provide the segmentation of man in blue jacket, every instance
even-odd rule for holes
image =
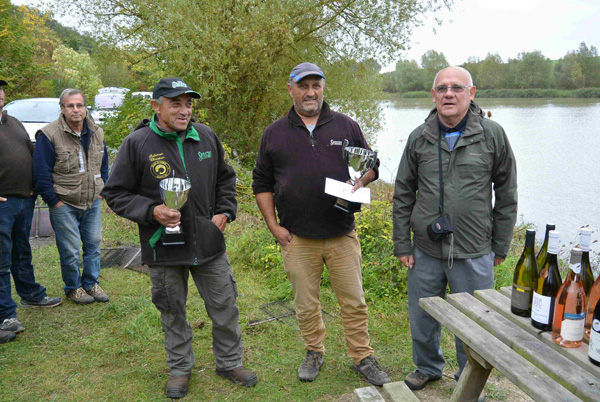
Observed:
[[[160,312],[170,375],[166,388],[166,397],[181,398],[187,394],[192,370],[194,366],[194,353],[192,347],[193,331],[186,319],[186,305],[188,290],[188,279],[191,274],[204,301],[207,312],[212,321],[213,351],[216,361],[216,374],[248,388],[258,382],[256,374],[244,368],[242,361],[241,329],[238,322],[237,287],[226,251],[223,232],[227,223],[235,219],[237,208],[234,169],[225,162],[225,151],[215,133],[207,125],[195,123],[192,119],[192,99],[201,97],[179,78],[160,79],[154,88],[151,103],[156,115],[150,120],[144,119],[122,144],[103,194],[110,208],[119,215],[138,223],[143,263],[150,266],[150,276],[152,284],[152,301]],[[160,197],[159,182],[170,177],[186,179],[191,183],[188,199],[180,211],[168,208]],[[160,240],[164,228],[178,226],[183,228],[184,244],[165,244]]]
[[[58,119],[44,127],[36,133],[36,144],[34,152],[34,183],[37,191],[50,208],[50,220],[56,235],[56,242],[60,257],[62,276],[65,285],[64,290],[70,300],[78,304],[89,304],[95,302],[108,302],[109,298],[99,284],[102,233],[101,232],[101,191],[108,177],[108,154],[102,129],[88,116],[85,96],[80,90],[68,88],[62,92],[59,99],[61,113]],[[83,248],[83,271],[80,273],[80,252]]]

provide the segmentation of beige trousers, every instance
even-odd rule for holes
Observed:
[[[307,239],[294,235],[290,243],[281,249],[285,271],[292,285],[297,316],[302,337],[305,343],[305,349],[324,353],[323,340],[325,336],[325,326],[321,315],[320,284],[324,265],[327,266],[331,282],[340,306],[348,356],[352,358],[355,364],[359,364],[361,360],[373,354],[373,350],[369,345],[370,341],[368,331],[368,311],[362,286],[361,263],[362,262],[360,245],[355,229],[346,235],[327,239]]]

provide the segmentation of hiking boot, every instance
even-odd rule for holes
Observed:
[[[168,398],[176,399],[183,398],[187,395],[189,388],[189,379],[191,376],[191,374],[187,374],[183,375],[170,375],[166,386],[165,393]]]
[[[312,350],[308,350],[306,356],[304,360],[301,364],[298,370],[298,376],[301,381],[311,382],[316,379],[319,373],[320,368],[323,364],[324,360],[323,354]]]
[[[31,307],[41,307],[50,308],[55,307],[61,304],[62,303],[62,299],[58,297],[49,297],[47,296],[42,299],[37,301],[28,301],[23,299],[21,300],[21,304],[22,306]]]
[[[88,295],[92,296],[96,302],[106,302],[110,301],[108,296],[98,284],[94,284],[94,286],[90,289],[86,291]]]
[[[25,328],[22,323],[21,323],[16,319],[18,318],[8,318],[10,319],[5,319],[0,325],[0,330],[3,331],[7,331],[15,333],[19,333],[25,330]]]
[[[422,373],[418,369],[408,374],[405,380],[406,385],[412,390],[419,390],[424,388],[428,382],[440,380],[441,376],[430,377]]]
[[[219,376],[230,379],[234,384],[240,384],[245,387],[252,387],[257,383],[258,379],[256,373],[246,369],[244,366],[240,366],[230,370],[222,370],[217,368],[216,372]]]
[[[367,381],[374,385],[381,386],[386,383],[391,382],[390,378],[377,361],[372,355],[365,358],[361,361],[359,365],[353,364],[352,368],[367,379]]]
[[[0,330],[0,344],[6,343],[13,340],[16,336],[17,335],[13,332],[9,331]]]
[[[80,287],[67,293],[67,297],[72,301],[77,304],[87,304],[94,303],[95,301],[94,297],[90,296],[83,290],[84,289]]]

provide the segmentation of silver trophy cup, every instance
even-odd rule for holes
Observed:
[[[189,180],[178,178],[168,178],[161,180],[159,184],[161,197],[165,205],[169,208],[178,210],[182,208],[187,201],[189,193],[191,188],[191,184]],[[178,245],[185,244],[183,231],[180,225],[173,227],[166,227],[161,238],[163,245]]]
[[[370,171],[377,164],[377,152],[368,149],[352,146],[348,146],[348,140],[344,140],[342,148],[342,156],[348,167],[350,178],[350,184],[355,185],[357,181]],[[336,202],[335,207],[346,212],[353,213],[360,210],[360,203],[350,202],[339,197]]]

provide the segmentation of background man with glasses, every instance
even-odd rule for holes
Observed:
[[[108,156],[103,131],[87,113],[85,95],[77,89],[65,89],[61,94],[59,100],[61,112],[57,120],[47,125],[36,133],[36,144],[34,152],[34,182],[36,190],[50,207],[50,217],[52,226],[56,234],[56,242],[60,257],[62,277],[65,284],[64,290],[68,298],[78,304],[87,304],[95,302],[106,302],[110,300],[99,284],[100,265],[101,227],[100,194],[108,177]],[[80,273],[80,248],[83,248],[83,272]]]
[[[448,284],[452,293],[469,292],[493,287],[494,267],[504,260],[508,251],[517,215],[517,185],[516,162],[506,134],[500,125],[484,117],[484,113],[474,101],[476,88],[468,71],[459,67],[447,67],[436,75],[431,93],[435,107],[424,122],[410,134],[399,167],[395,184],[393,215],[394,223],[394,254],[408,269],[409,313],[413,346],[413,360],[418,368],[406,377],[405,382],[413,390],[422,389],[428,382],[440,379],[445,363],[440,345],[441,325],[418,306],[420,297],[445,296]],[[427,227],[446,214],[454,232],[436,239],[428,234]],[[459,369],[455,376],[457,381],[467,361],[461,340],[456,337],[456,346]],[[496,199],[492,203],[492,189]]]

